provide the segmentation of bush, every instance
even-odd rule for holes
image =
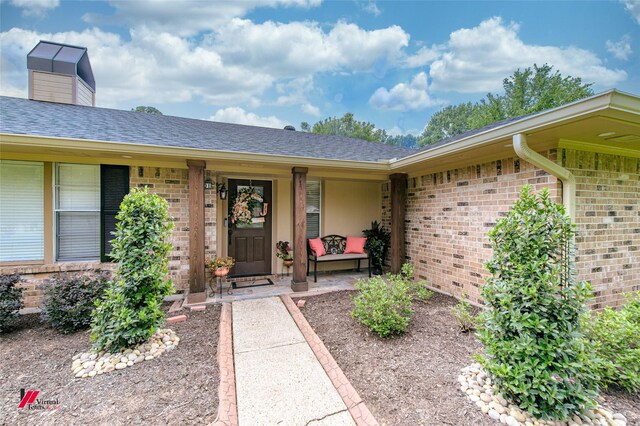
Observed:
[[[482,294],[488,309],[483,313],[479,336],[485,347],[485,356],[481,357],[481,362],[505,397],[512,400],[522,408],[539,418],[564,419],[570,414],[594,407],[598,389],[598,381],[581,325],[586,314],[585,301],[590,293],[588,283],[576,281],[573,266],[573,227],[562,206],[553,203],[546,188],[536,197],[529,186],[524,186],[519,199],[505,218],[501,219],[489,234],[494,254],[486,265],[491,275],[483,289]]]
[[[41,310],[41,319],[50,323],[52,327],[63,333],[71,333],[89,327],[91,320],[91,314],[95,307],[95,302],[101,298],[105,291],[110,275],[107,271],[96,271],[96,273],[83,275],[79,274],[57,274],[52,279],[47,279],[41,287],[44,294]]]
[[[168,270],[168,256],[171,246],[167,241],[173,227],[168,214],[166,201],[157,195],[148,193],[146,189],[140,190],[134,189],[124,198],[116,219],[118,220],[111,256],[117,264],[116,279],[109,283],[104,300],[99,300],[92,315],[92,339],[96,350],[109,350],[113,352],[129,347],[148,339],[164,321],[165,317],[160,307],[164,297],[173,291],[172,282],[166,277]]]
[[[391,234],[385,230],[382,224],[374,220],[371,224],[371,228],[363,230],[363,234],[367,239],[364,247],[371,256],[373,270],[381,273],[388,253],[391,238]]]
[[[458,323],[458,327],[459,331],[464,333],[475,330],[476,326],[476,318],[471,311],[471,306],[465,294],[463,297],[459,300],[458,304],[451,308],[451,312],[454,317]]]
[[[15,286],[22,280],[18,274],[13,274],[11,275],[0,275],[0,332],[4,332],[10,329],[13,322],[17,317],[22,306],[22,293],[23,289]]]
[[[433,292],[427,288],[428,284],[426,280],[414,281],[414,269],[410,263],[404,263],[401,269],[401,275],[409,285],[410,293],[413,302],[417,300],[424,302],[431,298],[433,296]]]
[[[608,307],[602,312],[594,314],[586,327],[588,337],[597,354],[597,372],[601,379],[601,385],[605,387],[614,384],[632,392],[640,390],[640,292],[630,296],[627,304],[619,310],[615,310]]]
[[[352,316],[361,323],[383,338],[404,332],[408,326],[413,312],[411,305],[411,290],[409,281],[401,275],[394,275],[388,274],[386,278],[379,276],[357,281],[355,286],[358,291],[357,295],[352,299],[355,306]]]

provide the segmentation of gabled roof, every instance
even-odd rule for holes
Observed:
[[[377,162],[403,157],[417,152],[416,150],[343,137],[210,121],[111,109],[44,102],[0,96],[0,134],[26,135],[167,147],[190,148],[205,150],[305,157],[309,158]]]
[[[29,70],[32,70],[63,74],[80,77],[95,92],[96,87],[94,77],[86,48],[64,44],[46,41],[41,41],[27,54],[27,66]]]

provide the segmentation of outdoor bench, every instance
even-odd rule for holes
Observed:
[[[317,256],[315,252],[312,250],[309,239],[307,239],[307,253],[308,257],[307,266],[307,276],[309,276],[311,261],[314,265],[314,282],[317,282],[317,264],[320,262],[347,261],[356,261],[357,272],[360,272],[360,262],[364,259],[368,260],[368,269],[369,277],[371,277],[371,259],[370,254],[365,251],[362,253],[344,253],[346,248],[347,238],[339,235],[328,235],[320,238],[324,247],[326,254],[322,256]]]

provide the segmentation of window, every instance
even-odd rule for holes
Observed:
[[[54,200],[56,239],[56,260],[61,261],[86,260],[96,260],[100,258],[101,243],[100,228],[100,165],[56,164],[55,171],[55,195]]]
[[[43,260],[44,256],[44,164],[40,162],[14,161],[0,160],[0,261],[18,261]]]
[[[321,181],[307,181],[306,183],[306,202],[307,204],[306,208],[307,230],[306,238],[316,238],[320,236],[320,223],[321,201]]]

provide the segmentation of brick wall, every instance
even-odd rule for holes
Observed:
[[[169,215],[173,218],[174,228],[170,241],[173,247],[169,257],[169,274],[177,290],[184,290],[189,288],[189,211],[188,198],[189,194],[188,177],[188,169],[157,168],[151,167],[130,167],[130,187],[149,187],[150,191],[159,195],[167,200],[169,204]],[[216,256],[216,213],[217,191],[213,190],[205,190],[205,258]],[[212,171],[206,170],[205,178],[215,180]]]
[[[173,218],[175,226],[170,242],[174,246],[169,256],[169,274],[177,291],[184,290],[189,288],[188,278],[189,274],[189,258],[188,169],[157,168],[153,167],[132,167],[130,169],[130,187],[137,187],[148,186],[151,192],[156,193],[167,200],[169,204],[169,214]],[[28,265],[6,266],[0,267],[0,273],[5,274],[19,273],[24,280],[19,286],[24,288],[23,299],[25,308],[37,308],[41,302],[42,292],[38,287],[44,280],[59,272],[80,273],[100,269],[112,270],[114,265],[97,261],[89,262],[68,262],[40,265]],[[217,194],[215,190],[205,190],[205,258],[216,256],[216,210]],[[215,180],[212,171],[207,170],[205,177]]]
[[[429,173],[409,178],[406,212],[406,257],[414,266],[417,277],[427,280],[434,289],[459,297],[466,293],[473,302],[480,303],[480,288],[487,273],[482,264],[492,256],[487,233],[495,224],[497,219],[504,216],[518,196],[523,185],[530,182],[537,191],[547,186],[555,200],[560,201],[559,183],[556,178],[522,160],[515,158],[506,158],[501,160],[437,173]],[[384,213],[388,208],[383,191],[383,219],[389,222]],[[555,160],[555,151],[549,151],[546,156]]]
[[[576,217],[576,267],[579,279],[590,281],[594,291],[595,299],[592,306],[597,309],[606,305],[617,306],[624,302],[623,293],[640,290],[640,159],[607,154],[561,149],[558,162],[573,173],[577,180],[576,197],[577,208]]]

